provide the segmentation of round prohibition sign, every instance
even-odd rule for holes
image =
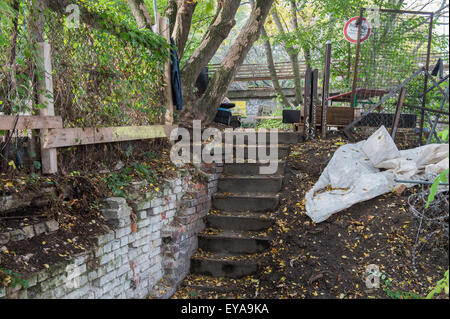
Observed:
[[[357,43],[358,37],[358,21],[360,18],[359,16],[351,18],[345,25],[344,30],[344,35],[347,40],[352,43]],[[366,41],[369,37],[371,33],[371,27],[368,20],[367,19],[363,17],[362,19],[361,32],[361,42],[362,42]]]

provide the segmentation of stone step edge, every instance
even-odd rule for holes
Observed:
[[[267,221],[275,221],[275,217],[261,217],[266,213],[248,212],[222,212],[220,211],[216,213],[209,213],[206,217],[206,218],[210,217],[231,218],[254,219],[255,219]]]
[[[204,233],[198,233],[197,236],[198,238],[213,239],[226,239],[247,240],[256,240],[271,241],[272,237],[268,235],[266,236],[252,236],[252,233],[257,233],[259,232],[243,231],[234,231],[234,234],[227,230],[228,231],[224,231],[212,234]],[[240,233],[243,236],[239,236]]]
[[[279,194],[256,193],[237,194],[231,193],[215,193],[212,198],[221,198],[219,199],[228,198],[243,198],[243,199],[247,198],[274,199],[279,199]]]

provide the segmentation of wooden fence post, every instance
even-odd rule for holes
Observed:
[[[312,88],[311,97],[311,121],[310,134],[313,139],[316,135],[317,116],[318,94],[318,78],[319,74],[318,69],[314,69],[312,73],[312,81],[311,90]]]
[[[328,102],[329,96],[329,86],[330,80],[331,62],[331,58],[332,48],[331,41],[328,41],[326,45],[325,63],[324,72],[323,86],[322,97],[322,124],[321,122],[322,129],[322,133],[321,131],[322,138],[326,138],[327,130],[327,117],[329,101]]]
[[[311,89],[312,81],[311,80],[312,74],[311,70],[308,66],[305,73],[304,98],[304,133],[307,137],[308,136],[310,127],[310,121],[311,101]]]
[[[38,103],[47,106],[39,111],[41,116],[55,116],[54,107],[52,75],[51,52],[51,47],[49,43],[45,42],[40,42],[37,44],[39,60],[38,63],[42,63],[42,68],[39,69],[44,73],[38,84],[39,94]],[[48,134],[49,129],[42,129],[40,132],[41,152],[42,172],[45,174],[53,174],[57,173],[57,149],[44,149],[43,146],[45,142],[46,135]]]

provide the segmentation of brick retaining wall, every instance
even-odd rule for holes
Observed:
[[[96,298],[169,298],[189,271],[190,257],[197,249],[197,233],[204,229],[203,217],[208,213],[211,207],[211,197],[217,188],[217,180],[222,171],[223,167],[211,166],[201,168],[208,174],[204,182],[194,183],[190,175],[169,180],[162,193],[135,194],[133,201],[122,198],[107,198],[102,204],[102,215],[114,226],[109,233],[95,237],[96,245],[89,251],[76,256],[69,262],[59,263],[29,277],[27,288],[18,286],[13,289],[4,289],[0,295],[4,298]]]

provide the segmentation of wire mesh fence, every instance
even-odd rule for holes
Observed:
[[[377,127],[382,125],[391,126],[392,122],[391,116],[395,111],[398,100],[398,94],[393,94],[374,110],[373,106],[389,93],[393,88],[397,87],[423,66],[429,70],[433,14],[431,13],[390,10],[366,9],[362,8],[360,16],[360,33],[358,40],[351,100],[352,106],[361,108],[364,119],[358,125]],[[419,74],[405,86],[406,90],[405,105],[402,113],[408,116],[402,116],[399,127],[415,127],[414,116],[415,112],[406,105],[423,106],[422,96],[426,89],[426,75]],[[361,35],[365,35],[366,41]]]
[[[418,261],[422,258],[427,258],[427,250],[436,250],[441,252],[442,256],[448,259],[449,239],[449,210],[448,187],[441,186],[437,193],[433,202],[426,208],[426,205],[430,191],[429,186],[423,184],[421,189],[416,193],[409,196],[408,201],[411,213],[416,217],[418,224],[416,235],[411,253],[413,266],[417,276],[422,280],[418,266]]]

